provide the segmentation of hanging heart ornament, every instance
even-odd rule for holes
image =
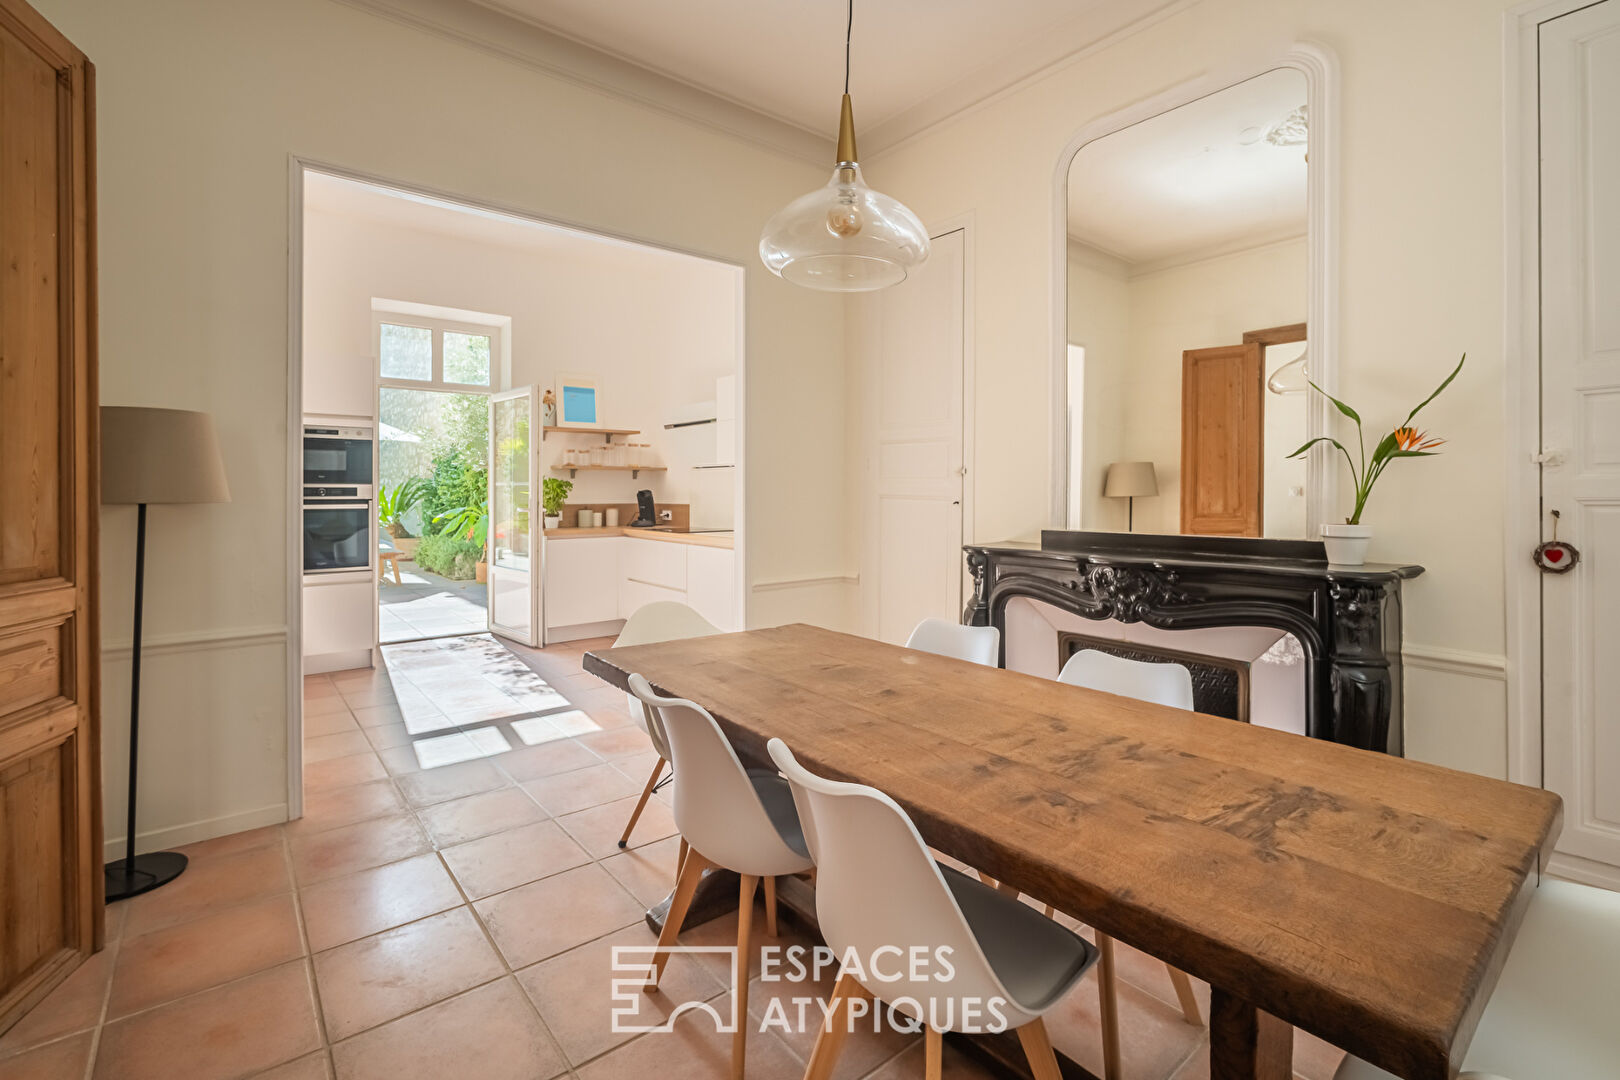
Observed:
[[[1559,574],[1567,573],[1574,568],[1579,561],[1581,555],[1574,546],[1564,541],[1550,540],[1539,545],[1535,550],[1533,558],[1537,566],[1544,572]]]

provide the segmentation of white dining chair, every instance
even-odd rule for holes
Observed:
[[[879,999],[925,1027],[925,1067],[929,1080],[940,1076],[943,1032],[1017,1031],[1036,1080],[1059,1080],[1060,1071],[1042,1019],[1089,969],[1098,954],[1083,938],[1011,897],[935,861],[907,813],[887,795],[872,787],[828,780],[805,769],[781,739],[771,739],[766,749],[792,788],[816,871],[816,913],[826,943],[843,962],[804,1080],[824,1080],[831,1075],[851,1023],[846,1015],[854,999]],[[942,954],[949,958],[949,973],[933,961]]]
[[[1188,668],[1178,663],[1150,663],[1116,656],[1096,650],[1081,650],[1069,658],[1056,678],[1059,682],[1180,709],[1191,710],[1194,706],[1192,679]]]
[[[1524,919],[1464,1058],[1462,1077],[1526,1080],[1614,1080],[1620,1070],[1620,892],[1546,878],[1532,893]],[[1334,1080],[1396,1080],[1391,1074],[1351,1055],[1343,1060]]]
[[[629,675],[630,690],[645,707],[651,725],[665,741],[681,779],[675,790],[674,815],[683,840],[678,879],[658,942],[648,991],[656,988],[699,881],[709,868],[729,869],[740,876],[737,948],[736,1015],[743,1018],[733,1036],[732,1076],[742,1079],[745,1059],[750,959],[749,943],[754,897],[762,879],[765,883],[766,932],[776,936],[775,878],[809,871],[813,867],[789,786],[782,777],[766,769],[746,770],[712,716],[695,702],[658,695],[640,674]]]
[[[1190,670],[1177,663],[1152,663],[1118,657],[1096,650],[1081,650],[1069,658],[1057,677],[1058,682],[1190,711],[1194,703]],[[1114,959],[1114,943],[1110,936],[1097,932],[1095,937],[1102,957],[1099,966],[1099,1010],[1103,1039],[1105,1080],[1115,1080],[1121,1073],[1117,986]],[[1187,1023],[1200,1027],[1204,1021],[1189,975],[1166,962],[1166,969]],[[1055,909],[1047,904],[1044,912],[1051,917]]]
[[[638,608],[627,620],[614,644],[615,648],[716,635],[722,632],[689,605],[674,601],[657,601]],[[669,759],[669,752],[661,737],[648,722],[644,708],[634,695],[627,694],[629,714],[648,734],[658,755],[645,786],[632,812],[618,844],[619,848],[624,849],[649,799],[657,787],[663,770]]]
[[[992,667],[999,667],[1000,631],[992,626],[967,626],[937,618],[926,618],[917,624],[906,643],[907,648],[968,661]]]

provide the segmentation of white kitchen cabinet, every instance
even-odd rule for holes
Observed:
[[[545,574],[544,608],[546,628],[568,627],[619,620],[619,588],[621,547],[630,542],[619,537],[586,537],[546,542],[544,550]]]
[[[630,580],[681,592],[687,590],[687,545],[665,541],[645,540],[632,536],[624,538],[626,546],[622,563],[622,575]]]
[[[683,590],[671,589],[623,577],[619,581],[618,592],[619,618],[627,619],[638,609],[654,602],[665,601],[687,602],[687,593]],[[628,544],[634,545],[642,542],[629,539]]]
[[[686,550],[688,560],[687,569],[687,603],[722,631],[736,631],[735,602],[734,554],[732,550],[700,546],[688,546]]]

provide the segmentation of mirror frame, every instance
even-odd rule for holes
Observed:
[[[1310,120],[1307,147],[1307,258],[1308,286],[1307,321],[1314,381],[1329,393],[1338,395],[1338,74],[1336,57],[1322,45],[1300,41],[1283,52],[1246,62],[1181,83],[1174,88],[1089,122],[1070,139],[1059,156],[1053,179],[1052,334],[1048,520],[1052,529],[1068,529],[1067,376],[1068,298],[1067,294],[1068,176],[1074,157],[1084,146],[1103,137],[1276,69],[1288,68],[1300,71],[1306,80]],[[1329,447],[1314,446],[1307,461],[1306,504],[1307,539],[1320,540],[1320,526],[1334,520],[1339,483]],[[1307,434],[1312,438],[1332,432],[1331,404],[1319,394],[1307,407]]]

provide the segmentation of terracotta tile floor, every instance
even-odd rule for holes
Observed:
[[[678,846],[666,787],[645,812],[627,852],[614,843],[655,758],[617,693],[579,669],[588,641],[529,651],[479,635],[389,646],[386,670],[346,672],[306,679],[306,814],[299,821],[191,845],[189,870],[170,886],[108,909],[108,945],[0,1040],[0,1076],[15,1078],[273,1078],[279,1080],[472,1077],[499,1080],[725,1077],[730,1044],[693,1011],[680,1016],[671,1033],[634,1036],[611,1031],[609,958],[612,945],[653,943],[641,915],[670,888]],[[1121,1026],[1126,1080],[1195,1080],[1207,1076],[1207,1034],[1183,1020],[1161,963],[1122,946]],[[728,970],[716,957],[674,959],[659,994],[637,996],[642,1019],[661,1022],[682,1001],[705,1000],[729,1009]],[[838,1080],[900,1080],[923,1073],[917,1037],[862,1033],[847,1042]],[[1100,1074],[1094,979],[1088,978],[1047,1019],[1055,1045]],[[811,1039],[771,1032],[749,1036],[748,1076],[765,1080],[800,1077]],[[1295,1068],[1304,1080],[1329,1080],[1341,1053],[1301,1033],[1296,1042]],[[686,930],[687,944],[733,944],[734,914]],[[945,1075],[970,1080],[989,1075],[972,1059],[950,1051]],[[749,1011],[758,1019],[781,988],[754,978]],[[786,923],[777,944],[804,943]],[[755,917],[756,945],[772,943]]]

